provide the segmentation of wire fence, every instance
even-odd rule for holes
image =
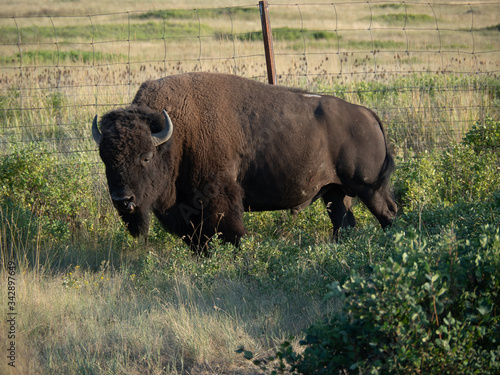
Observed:
[[[314,4],[269,4],[278,84],[304,88],[316,93],[330,94],[373,108],[384,121],[397,152],[420,152],[460,140],[470,126],[487,118],[499,119],[500,86],[498,76],[500,69],[500,1],[443,2],[397,1],[343,1]],[[191,71],[226,72],[267,82],[266,64],[259,8],[257,3],[246,6],[209,9],[176,9],[84,15],[0,16],[0,153],[7,156],[15,148],[30,144],[44,152],[66,155],[82,155],[92,161],[96,160],[95,146],[91,140],[90,124],[94,115],[130,103],[140,84],[146,80]]]

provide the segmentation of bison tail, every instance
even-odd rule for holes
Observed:
[[[385,140],[386,156],[383,164],[379,173],[379,175],[373,187],[376,190],[383,186],[387,185],[390,181],[390,177],[395,168],[395,163],[390,151],[387,139],[382,122],[376,113],[371,110],[370,111],[377,121],[379,125]]]
[[[373,189],[376,190],[387,185],[390,181],[390,177],[395,168],[395,163],[393,158],[389,151],[387,150],[386,156],[380,171],[377,179],[373,185],[372,186]]]

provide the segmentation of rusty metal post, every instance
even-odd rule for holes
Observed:
[[[267,68],[268,80],[270,84],[276,84],[276,76],[273,45],[272,31],[271,27],[267,0],[259,1],[259,5],[261,17],[262,28]]]

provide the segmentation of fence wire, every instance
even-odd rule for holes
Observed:
[[[500,1],[467,2],[369,1],[336,1],[316,4],[269,4],[273,34],[278,84],[299,87],[321,94],[331,94],[373,108],[387,125],[388,133],[398,152],[420,152],[460,140],[470,126],[489,117],[499,120],[500,89],[498,77],[500,61]],[[208,9],[169,9],[154,11],[77,15],[3,16],[0,20],[0,151],[4,156],[26,144],[34,144],[40,151],[65,155],[81,154],[90,161],[96,161],[95,145],[91,141],[90,124],[94,115],[129,103],[141,83],[146,80],[191,71],[202,71],[232,73],[265,82],[267,77],[258,3],[246,6]]]

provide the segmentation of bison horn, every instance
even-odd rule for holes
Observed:
[[[152,135],[152,139],[155,146],[158,146],[164,143],[169,140],[172,134],[173,130],[173,125],[169,116],[165,110],[163,110],[163,113],[165,117],[165,128],[161,131],[157,133],[153,133]]]
[[[94,118],[92,125],[92,134],[95,141],[98,145],[99,145],[102,139],[102,135],[98,128],[97,121],[97,114]]]

